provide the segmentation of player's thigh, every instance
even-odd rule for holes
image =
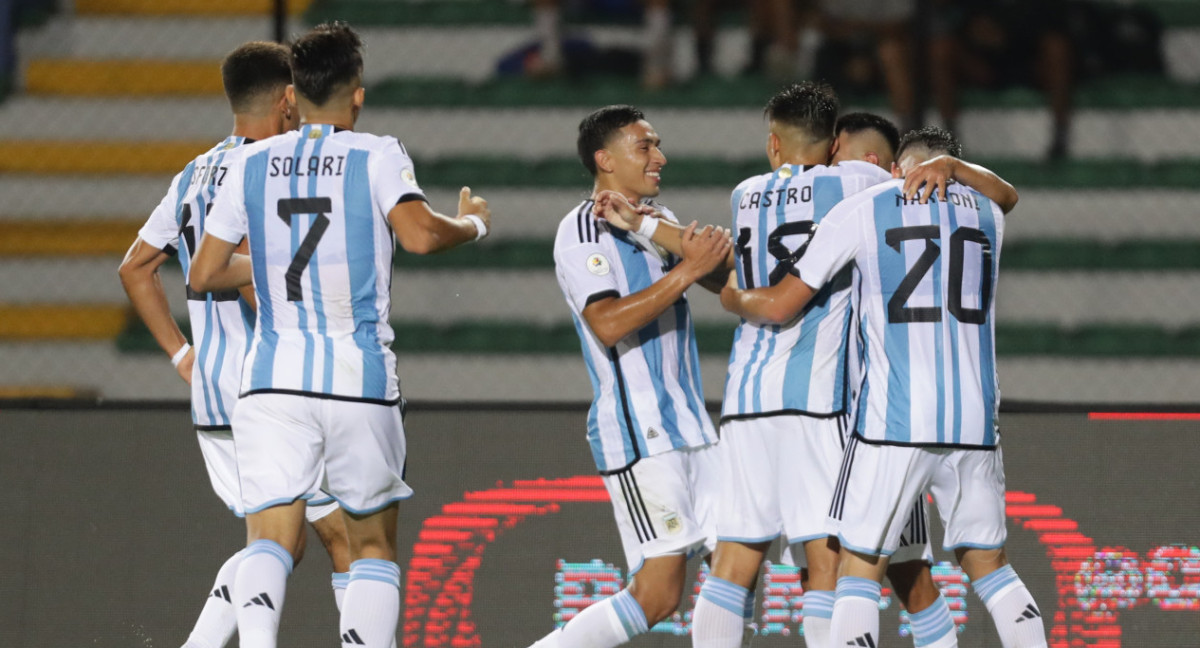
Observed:
[[[706,469],[691,465],[695,463],[686,451],[674,450],[641,459],[627,469],[602,477],[613,505],[614,513],[630,573],[636,573],[645,559],[675,554],[689,555],[704,550],[711,535],[698,511],[692,484],[692,474]],[[715,467],[715,456],[706,456],[701,462]]]
[[[792,544],[810,542],[827,536],[827,517],[848,438],[843,417],[823,418],[799,416],[789,418],[787,429],[780,430],[776,489],[788,542]]]
[[[720,541],[750,544],[773,540],[782,533],[783,527],[777,484],[781,476],[776,471],[777,464],[779,419],[791,416],[725,421],[721,427],[721,438],[716,447],[721,456],[718,469],[720,477],[708,486],[715,491],[717,536]]]
[[[361,515],[379,511],[391,503],[410,497],[414,491],[403,480],[406,457],[406,443],[399,405],[327,400],[323,403],[322,420],[326,432],[324,452],[325,482],[322,488],[335,498],[346,511]]]
[[[877,445],[869,444],[854,436],[848,443],[829,512],[832,528],[836,528],[842,547],[861,554],[891,556],[897,548],[908,516],[900,512],[908,512],[923,490],[940,456],[939,451],[907,446]]]
[[[930,488],[946,531],[943,544],[945,549],[967,548],[990,549],[1002,547],[1006,540],[1005,481],[1001,448],[997,446],[994,450],[951,450],[932,477]]]
[[[312,496],[317,490],[323,469],[322,457],[323,437],[317,407],[321,400],[297,395],[267,393],[250,395],[240,399],[233,416],[233,430],[242,500],[245,512],[249,514],[277,505]]]
[[[243,515],[237,464],[237,457],[231,428],[196,430],[197,438],[213,490],[226,506],[239,517]]]

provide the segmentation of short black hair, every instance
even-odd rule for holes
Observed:
[[[594,178],[598,173],[594,156],[596,152],[603,149],[614,134],[622,128],[645,118],[643,112],[637,108],[629,105],[611,105],[599,109],[586,116],[579,124],[578,131],[577,148],[581,161]]]
[[[362,41],[358,34],[344,22],[337,21],[318,25],[296,40],[291,47],[291,62],[295,89],[298,94],[318,106],[325,104],[339,87],[361,82],[363,71]]]
[[[224,90],[232,109],[236,113],[246,112],[252,108],[253,101],[261,94],[291,83],[292,78],[288,47],[279,43],[260,41],[253,41],[241,45],[226,56],[221,65],[221,73]]]
[[[962,146],[950,131],[936,126],[928,126],[923,128],[911,131],[905,134],[901,140],[896,153],[896,159],[899,160],[906,149],[917,146],[926,147],[931,153],[946,154],[956,157],[962,157]]]
[[[865,112],[853,112],[845,114],[838,118],[834,129],[835,135],[840,135],[843,131],[853,134],[868,130],[876,131],[886,140],[894,155],[899,148],[900,136],[897,126],[889,120],[876,114]]]
[[[769,100],[764,110],[764,114],[769,121],[779,122],[802,130],[815,140],[832,138],[834,134],[834,126],[840,106],[836,93],[829,85],[823,83],[804,82],[790,85],[779,92]]]

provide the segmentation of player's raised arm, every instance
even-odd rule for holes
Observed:
[[[388,214],[388,219],[399,242],[406,251],[418,254],[428,254],[447,250],[467,242],[478,240],[486,236],[490,228],[490,210],[485,199],[471,195],[470,187],[462,187],[460,194],[457,216],[452,218],[436,212],[423,200],[411,200],[398,203]]]
[[[118,270],[123,287],[135,310],[150,331],[157,343],[172,359],[180,376],[190,384],[194,353],[170,311],[169,303],[160,279],[159,268],[170,256],[167,252],[149,244],[139,236],[129,249]]]
[[[605,190],[597,193],[593,213],[605,219],[612,226],[618,229],[639,233],[676,256],[683,257],[683,243],[685,227],[666,218],[650,205],[633,205],[619,192]],[[725,263],[717,265],[710,274],[695,282],[712,292],[719,293],[724,285],[735,262],[732,247]],[[724,232],[729,235],[728,229]]]
[[[591,329],[605,346],[611,347],[627,336],[639,330],[654,320],[679,299],[691,285],[713,271],[730,253],[732,242],[722,230],[709,226],[698,232],[694,222],[684,229],[682,248],[683,260],[658,281],[641,291],[622,297],[613,296],[597,300],[584,308],[582,314]]]
[[[901,141],[896,156],[897,162],[893,171],[894,177],[904,177],[903,193],[906,199],[918,198],[922,205],[936,192],[941,201],[947,198],[947,185],[953,180],[972,188],[997,204],[1005,214],[1010,212],[1018,202],[1019,196],[1014,187],[1002,178],[985,167],[961,160],[962,148],[951,134],[934,126],[907,133]],[[931,147],[937,147],[943,153],[935,155]]]

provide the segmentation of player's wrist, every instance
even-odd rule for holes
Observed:
[[[477,232],[474,240],[478,241],[487,236],[489,230],[486,224],[482,218],[475,214],[465,214],[460,217],[471,223],[475,226]]]
[[[654,234],[657,230],[660,222],[658,218],[641,214],[639,214],[641,220],[636,226],[636,232],[640,235],[652,240]]]
[[[189,343],[185,342],[175,353],[172,357],[171,360],[173,367],[178,368],[178,367],[192,347]]]

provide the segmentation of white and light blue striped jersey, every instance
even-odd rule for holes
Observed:
[[[386,215],[400,201],[425,199],[415,180],[411,159],[395,139],[311,124],[290,132],[248,146],[241,162],[233,166],[209,218],[207,233],[230,242],[247,236],[258,308],[255,333],[243,372],[241,395],[266,392],[289,393],[389,404],[400,401],[392,343],[395,335],[389,323],[391,270],[396,243]]]
[[[597,299],[627,296],[649,288],[680,261],[637,234],[619,231],[591,214],[592,200],[587,200],[567,214],[558,228],[554,249],[557,279],[570,308],[595,396],[588,414],[587,437],[598,469],[603,473],[619,471],[646,457],[680,448],[705,446],[716,441],[716,434],[705,408],[697,345],[686,294],[645,327],[619,341],[614,347],[606,347],[592,332],[581,312]],[[675,220],[670,211],[657,205],[668,219]]]
[[[846,412],[851,402],[847,336],[850,326],[850,269],[846,269],[821,290],[798,318],[784,325],[762,325],[743,320],[736,329],[727,372],[722,415],[723,420],[787,414],[833,416]],[[873,164],[850,160],[833,167],[784,165],[772,172],[746,179],[733,192],[731,202],[738,284],[742,289],[775,285],[793,269],[817,225],[838,202],[869,187],[891,179],[890,174]]]
[[[220,429],[229,427],[241,379],[242,362],[253,331],[254,310],[235,290],[207,293],[196,293],[188,287],[186,291],[195,359],[191,381],[193,422],[199,429]],[[245,149],[246,138],[230,136],[191,162],[173,180],[165,196],[139,232],[139,237],[147,243],[178,257],[186,277],[197,244],[204,232],[207,218],[216,194],[225,182],[230,167]]]
[[[869,442],[954,447],[994,447],[998,441],[996,424],[999,402],[994,343],[994,303],[1004,225],[1002,209],[979,193],[958,183],[950,186],[947,200],[922,205],[902,199],[902,181],[893,181],[867,190],[837,206],[827,216],[797,266],[801,279],[810,286],[820,287],[849,262],[855,262],[861,278],[855,301],[860,320],[859,337],[864,348],[863,380],[855,408],[855,433]]]

